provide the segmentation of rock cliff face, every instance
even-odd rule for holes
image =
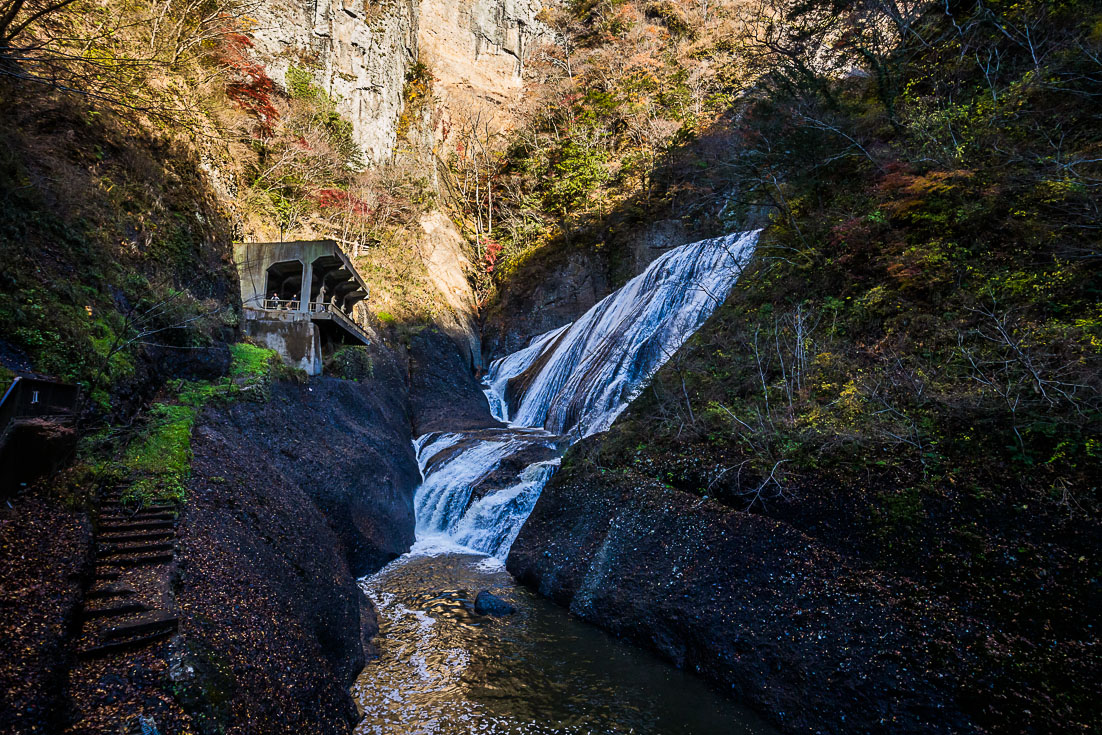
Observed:
[[[979,644],[984,629],[966,618],[952,618],[914,582],[858,566],[787,524],[755,514],[741,512],[653,482],[638,481],[615,471],[604,473],[582,459],[588,453],[599,463],[599,436],[570,450],[575,463],[551,479],[507,557],[507,569],[517,578],[585,620],[649,648],[683,668],[696,671],[769,716],[785,732],[967,733],[977,731],[959,700],[968,647]]]
[[[486,397],[472,375],[469,362],[449,334],[439,329],[430,328],[412,336],[409,347],[410,371],[410,396],[413,424],[413,434],[417,436],[434,431],[465,431],[501,425],[490,413]]]
[[[539,0],[384,0],[375,3],[352,0],[283,0],[260,4],[253,13],[257,22],[250,30],[257,52],[274,80],[285,85],[287,69],[293,64],[312,71],[316,81],[339,100],[337,109],[351,121],[357,142],[362,146],[369,162],[388,161],[395,148],[406,73],[423,51],[436,79],[436,91],[446,113],[461,114],[487,104],[493,109],[490,113],[506,127],[512,119],[511,105],[521,90],[524,65],[532,49],[546,36],[547,30],[536,18],[542,4]]]
[[[376,631],[374,611],[356,583],[357,577],[374,571],[407,549],[413,540],[413,493],[420,479],[411,445],[410,416],[404,363],[381,348],[372,354],[374,377],[361,383],[317,377],[305,385],[275,384],[269,401],[208,408],[196,427],[189,499],[181,519],[176,601],[182,615],[172,674],[182,705],[201,732],[221,732],[219,728],[248,722],[254,732],[349,732],[357,717],[346,689],[373,652],[369,639]]]
[[[442,212],[434,211],[421,216],[420,225],[422,230],[420,254],[430,278],[450,311],[440,313],[436,319],[437,325],[455,341],[463,356],[466,368],[478,370],[483,367],[481,333],[478,321],[477,301],[468,276],[472,266],[466,252],[466,243],[452,220]]]
[[[338,110],[351,121],[356,139],[369,162],[381,162],[390,159],[397,140],[397,121],[402,109],[406,71],[417,57],[418,0],[384,0],[380,2],[345,0],[281,0],[277,2],[260,4],[254,12],[257,22],[251,32],[258,53],[266,64],[273,79],[285,85],[287,69],[293,64],[310,70],[318,83],[338,99]]]
[[[523,72],[530,53],[547,36],[547,28],[535,18],[543,3],[537,0],[421,0],[421,19],[418,37],[420,50],[424,59],[430,66],[436,81],[435,88],[447,113],[457,116],[476,114],[481,109],[502,128],[511,127],[515,119],[512,105],[523,86]]]

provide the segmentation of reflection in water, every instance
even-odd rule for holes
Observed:
[[[356,735],[580,734],[597,733],[764,735],[773,732],[751,713],[708,689],[705,683],[566,615],[561,609],[516,585],[495,559],[468,554],[448,553],[432,556],[414,551],[362,582],[379,611],[381,658],[369,664],[353,690],[365,716]],[[503,618],[480,617],[471,611],[475,594],[488,588],[517,607],[515,615]]]

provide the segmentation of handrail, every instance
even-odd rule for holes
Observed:
[[[80,390],[78,386],[46,380],[16,376],[0,400],[0,443],[4,439],[8,431],[20,418],[77,418],[80,398]]]
[[[11,383],[0,400],[0,410],[2,410],[3,406],[9,399],[22,379],[22,376],[16,376]]]
[[[364,342],[370,342],[370,338],[364,329],[354,322],[355,321],[341,310],[333,307],[332,303],[312,302],[309,306],[313,313],[315,307],[322,307],[321,311],[325,311],[333,315],[355,334],[361,338]]]
[[[20,376],[16,376],[11,383],[0,400],[0,442],[2,442],[10,424],[14,420],[17,409],[17,389],[22,379]]]
[[[269,299],[264,299],[261,303],[261,309],[271,311],[300,311],[300,300]]]
[[[330,314],[346,328],[365,342],[370,342],[370,337],[367,332],[348,315],[331,302],[321,302],[313,301],[307,303],[307,312],[311,314]],[[262,311],[285,311],[298,312],[300,304],[298,300],[264,299],[260,302]]]

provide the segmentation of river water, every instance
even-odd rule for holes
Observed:
[[[773,732],[748,710],[712,691],[705,682],[571,617],[561,608],[517,585],[493,557],[460,553],[414,554],[400,558],[365,582],[365,589],[378,608],[380,658],[368,666],[353,690],[365,717],[356,732],[360,735],[448,735],[503,734],[532,735],[610,733],[701,735],[763,735]],[[475,593],[487,588],[517,607],[516,614],[498,619],[472,613]]]
[[[365,716],[356,733],[386,735],[503,733],[546,734],[603,733],[752,734],[772,732],[752,713],[711,690],[704,682],[570,617],[566,611],[516,585],[501,563],[567,447],[580,438],[606,430],[649,379],[699,327],[726,296],[755,248],[757,231],[689,244],[672,250],[574,322],[534,339],[528,347],[492,363],[485,384],[488,405],[501,428],[424,435],[414,442],[423,481],[415,496],[417,542],[413,550],[361,583],[378,610],[380,658],[367,666],[353,692]],[[514,615],[494,619],[473,613],[474,596],[485,588],[517,607]]]

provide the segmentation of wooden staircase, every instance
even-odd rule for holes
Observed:
[[[167,638],[177,631],[178,619],[165,591],[174,559],[178,507],[173,503],[134,508],[122,505],[120,491],[114,489],[102,499],[95,537],[96,559],[92,584],[86,593],[81,614],[82,629],[77,641],[77,651],[83,657],[94,657],[145,646]]]

